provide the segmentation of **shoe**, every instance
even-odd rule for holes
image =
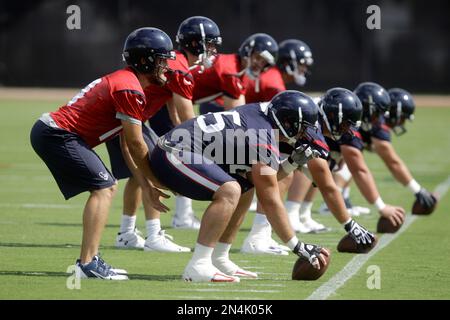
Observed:
[[[361,215],[366,215],[370,214],[371,210],[369,208],[365,207],[358,206],[354,206],[353,209],[359,213]]]
[[[324,226],[324,225],[317,222],[311,218],[308,218],[303,221],[303,224],[312,231],[308,232],[310,233],[322,233],[327,232],[331,230],[331,228]]]
[[[190,248],[180,246],[171,241],[173,237],[165,233],[165,230],[160,230],[156,236],[151,238],[149,237],[145,240],[144,251],[170,252],[191,252]]]
[[[125,274],[121,274],[116,271],[122,271],[126,273],[128,271],[121,269],[114,269],[102,259],[97,255],[93,257],[91,262],[83,265],[80,260],[76,260],[76,274],[79,274],[82,279],[90,278],[94,278],[106,280],[128,280],[128,276]]]
[[[307,227],[307,226],[300,222],[299,215],[299,213],[295,212],[293,213],[288,213],[288,215],[291,226],[295,232],[302,233],[310,233],[311,231],[311,229]]]
[[[254,279],[258,278],[258,277],[257,273],[242,269],[230,260],[228,259],[224,259],[220,258],[216,259],[213,258],[213,265],[222,272],[228,275],[243,278],[250,278]]]
[[[218,269],[209,261],[203,263],[199,261],[195,263],[189,262],[185,269],[182,277],[184,281],[191,282],[240,282],[240,279],[238,277],[227,275],[222,272]]]
[[[199,230],[200,228],[201,223],[199,219],[195,216],[193,212],[190,212],[181,218],[177,215],[174,215],[173,219],[172,220],[172,227],[178,229],[188,229]]]
[[[118,248],[125,249],[142,249],[144,248],[145,240],[141,235],[140,231],[135,228],[136,229],[131,232],[118,233],[115,246]]]
[[[266,237],[259,235],[255,235],[249,234],[245,240],[241,248],[241,253],[254,254],[258,254],[281,255],[289,255],[289,252],[282,249],[278,246],[274,246],[271,242],[272,239],[268,240]]]

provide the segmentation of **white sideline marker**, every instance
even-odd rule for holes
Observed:
[[[385,234],[380,237],[378,245],[371,251],[367,254],[361,255],[357,255],[347,263],[343,269],[332,277],[332,278],[315,290],[311,295],[306,298],[306,300],[326,300],[333,294],[358,272],[361,267],[374,255],[388,245],[409,227],[418,217],[414,215],[408,215],[405,220],[404,224],[398,232],[394,234]],[[437,194],[440,199],[446,194],[450,186],[450,175],[447,180],[435,187],[434,193]]]

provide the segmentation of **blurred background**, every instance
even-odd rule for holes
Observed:
[[[0,0],[0,86],[51,87],[82,87],[94,79],[123,66],[121,52],[124,40],[133,29],[144,26],[152,26],[160,28],[169,34],[174,41],[178,25],[186,18],[193,15],[204,15],[213,19],[220,27],[223,37],[222,52],[228,53],[236,51],[243,40],[252,33],[261,32],[269,33],[279,42],[288,38],[299,38],[311,46],[315,62],[306,85],[307,90],[323,90],[333,86],[353,88],[361,81],[371,80],[382,83],[386,87],[400,86],[416,93],[450,93],[450,2],[445,0],[391,0],[379,1],[345,0],[334,1],[322,0],[233,0],[215,1],[191,0],[187,1],[79,0],[68,1],[54,0],[32,0],[12,1]],[[367,30],[367,7],[373,3],[381,7],[381,30]],[[74,4],[81,8],[81,30],[69,30],[65,24],[69,16],[66,12],[67,7]]]

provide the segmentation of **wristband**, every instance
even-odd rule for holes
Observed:
[[[289,156],[288,158],[284,160],[281,164],[282,169],[286,172],[285,173],[289,174],[295,170],[298,169],[298,165],[295,162],[293,163],[291,158]]]
[[[377,208],[379,212],[380,211],[383,210],[386,206],[386,205],[383,200],[382,200],[380,196],[376,199],[376,200],[374,204]]]

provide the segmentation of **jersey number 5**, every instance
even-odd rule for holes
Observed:
[[[197,122],[201,130],[206,133],[212,133],[222,131],[225,127],[225,123],[223,119],[223,117],[227,116],[231,116],[233,120],[233,123],[238,126],[241,126],[241,121],[239,113],[236,111],[223,111],[225,112],[220,112],[212,113],[215,119],[216,123],[207,125],[205,121],[205,115],[202,115],[197,118]]]

